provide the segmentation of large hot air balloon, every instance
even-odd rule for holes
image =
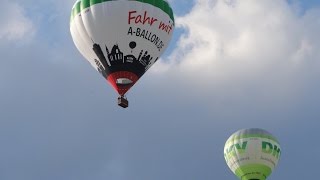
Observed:
[[[281,151],[279,143],[275,137],[268,132],[262,129],[254,128],[246,129],[240,130],[231,135],[225,144],[224,151],[224,156],[228,166],[239,179],[244,180],[265,180],[271,173],[276,166],[281,155]]]
[[[70,29],[73,40],[77,48],[96,70],[100,72],[119,94],[118,104],[124,108],[128,106],[128,102],[124,95],[160,57],[168,45],[173,33],[174,25],[174,19],[172,9],[166,0],[77,0],[73,6],[71,16]]]

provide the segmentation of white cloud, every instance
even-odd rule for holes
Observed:
[[[0,12],[0,39],[4,39],[12,41],[15,41],[24,39],[29,39],[33,36],[35,32],[35,28],[33,22],[25,15],[23,7],[22,7],[17,3],[6,0],[3,1],[5,2],[2,2],[2,9]]]
[[[174,81],[184,81],[190,88],[195,87],[197,92],[204,91],[208,94],[218,93],[230,95],[230,98],[235,97],[235,90],[245,97],[248,97],[246,93],[254,91],[258,96],[265,95],[264,101],[291,99],[301,91],[301,83],[306,79],[301,79],[301,75],[314,71],[318,72],[320,52],[320,46],[318,32],[320,28],[320,14],[318,9],[309,10],[303,15],[297,14],[294,8],[284,0],[216,0],[198,0],[189,14],[176,18],[176,27],[186,30],[177,43],[177,47],[169,57],[167,61],[159,61],[150,71],[154,73],[159,72],[169,74]]]

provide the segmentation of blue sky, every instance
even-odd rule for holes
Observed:
[[[269,179],[314,179],[320,161],[318,140],[320,95],[319,71],[320,67],[320,5],[320,1],[248,0],[200,0],[188,1],[174,0],[170,1],[175,12],[177,29],[170,47],[161,60],[156,63],[129,92],[130,108],[120,109],[116,104],[117,95],[101,76],[87,63],[74,46],[69,31],[69,14],[74,1],[69,1],[3,0],[0,15],[0,116],[0,180],[7,180],[106,180],[189,180],[236,179],[225,163],[223,156],[224,143],[231,134],[239,129],[251,127],[263,128],[277,136],[282,146],[282,156],[278,166]]]

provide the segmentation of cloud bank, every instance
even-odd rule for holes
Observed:
[[[25,16],[25,13],[23,7],[22,7],[17,3],[6,0],[4,0],[1,6],[3,7],[0,13],[0,40],[6,40],[15,41],[27,39],[33,36],[36,30],[32,21],[32,20]]]
[[[300,97],[304,87],[312,84],[313,79],[307,79],[312,75],[319,74],[320,40],[318,33],[320,26],[319,18],[320,16],[319,9],[309,9],[302,15],[297,12],[294,7],[283,0],[263,0],[259,1],[251,0],[220,0],[216,1],[210,0],[199,0],[188,14],[176,18],[176,24],[177,28],[184,31],[177,43],[176,47],[172,53],[162,61],[158,62],[151,70],[152,74],[164,74],[170,77],[168,81],[184,83],[185,89],[190,89],[195,93],[212,97],[216,99],[222,96],[229,96],[230,98],[249,97],[262,100],[263,103],[281,104],[285,102],[292,103],[291,101]]]

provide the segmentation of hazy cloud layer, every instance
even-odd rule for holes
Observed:
[[[197,2],[195,6],[189,14],[177,18],[177,27],[186,31],[177,42],[176,49],[167,59],[155,65],[152,71],[171,75],[172,81],[182,82],[191,89],[196,88],[195,92],[213,96],[216,92],[238,97],[242,95],[246,97],[250,94],[266,101],[274,101],[274,104],[290,101],[301,94],[306,83],[310,82],[314,79],[308,79],[309,75],[319,73],[320,41],[318,34],[320,26],[319,18],[320,14],[318,9],[307,10],[303,15],[296,14],[294,8],[285,1],[272,1],[268,0],[256,1],[252,0],[242,1],[222,1],[202,0]]]
[[[2,1],[4,2],[1,2],[1,6],[3,7],[0,13],[0,40],[8,40],[13,41],[20,40],[24,40],[28,39],[33,36],[36,30],[32,21],[32,20],[27,17],[26,18],[25,12],[23,7],[22,7],[17,3],[6,0]]]

